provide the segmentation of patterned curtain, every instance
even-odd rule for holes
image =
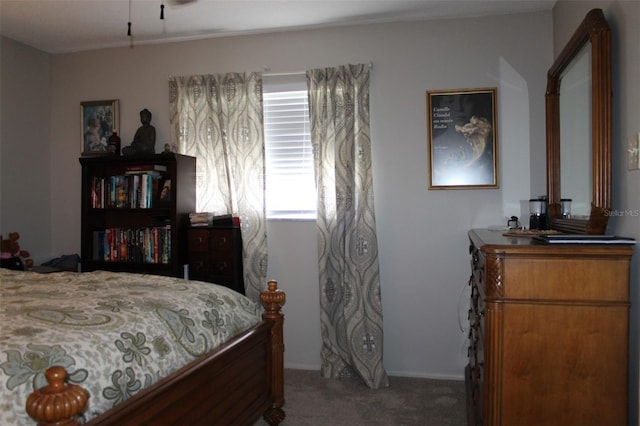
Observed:
[[[267,255],[266,216],[264,182],[265,166],[262,103],[262,73],[231,73],[223,75],[203,75],[169,78],[171,143],[177,152],[197,157],[197,211],[219,214],[239,214],[243,246],[243,262],[246,294],[253,300],[257,301],[266,281]]]
[[[332,378],[357,374],[373,389],[388,386],[388,379],[383,364],[383,324],[371,168],[369,114],[369,65],[349,65],[336,68],[319,69],[307,71],[312,141],[318,192],[317,217],[320,282],[320,299],[322,344],[322,376]]]

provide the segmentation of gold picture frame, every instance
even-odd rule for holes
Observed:
[[[80,107],[81,133],[81,155],[85,156],[96,155],[113,155],[107,148],[109,137],[114,133],[119,132],[119,100],[101,100],[99,101],[93,101],[81,102]]]
[[[429,172],[428,189],[490,189],[499,187],[498,164],[498,132],[496,94],[497,88],[482,88],[476,89],[426,91],[427,105]]]

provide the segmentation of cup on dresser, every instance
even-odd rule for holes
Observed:
[[[545,205],[544,200],[538,199],[529,199],[530,215],[529,229],[533,230],[540,230],[545,229]]]
[[[559,201],[561,201],[561,214],[562,218],[567,218],[565,219],[571,218],[571,207],[572,199],[564,198],[563,198]]]

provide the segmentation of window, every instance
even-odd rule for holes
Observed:
[[[308,99],[305,75],[289,75],[285,76],[265,76],[263,86],[263,100],[266,166],[266,199],[267,219],[316,219],[316,195],[313,156],[310,137],[310,127],[308,111]]]

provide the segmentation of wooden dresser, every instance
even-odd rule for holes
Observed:
[[[469,232],[472,275],[470,280],[471,290],[469,363],[466,369],[468,420],[472,425],[627,425],[628,389],[629,277],[632,246],[618,245],[571,245],[553,246],[533,243],[528,237],[504,237],[500,231],[473,230]]]
[[[243,272],[241,231],[239,226],[209,226],[207,227],[193,227],[188,229],[188,249],[190,277],[192,279],[220,284],[230,288],[245,295]]]

